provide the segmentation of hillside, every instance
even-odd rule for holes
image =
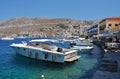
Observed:
[[[56,18],[52,19],[48,18],[31,18],[25,17],[21,17],[19,18],[14,18],[9,20],[5,22],[4,21],[4,26],[11,26],[11,25],[15,26],[16,24],[16,26],[23,25],[35,25],[48,24],[49,27],[49,24],[70,24],[74,25],[78,24],[83,25],[89,25],[94,24],[92,23],[96,21],[90,21],[76,20],[61,18]]]
[[[82,27],[86,26],[89,26],[98,21],[89,21],[77,20],[62,18],[56,18],[52,19],[48,18],[31,18],[25,17],[21,17],[19,18],[14,18],[7,21],[1,24],[2,25],[1,27],[3,28],[0,28],[0,33],[3,34],[9,35],[10,34],[21,34],[26,33],[30,34],[34,34],[38,33],[36,34],[41,34],[41,32],[46,35],[49,36],[52,34],[59,34],[56,32],[62,32],[69,31],[70,33],[70,28],[73,29],[73,26],[79,26],[77,27],[82,26]],[[56,27],[58,25],[61,24],[65,26],[69,26],[69,29],[65,29]]]

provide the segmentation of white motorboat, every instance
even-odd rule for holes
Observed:
[[[81,57],[77,55],[77,50],[66,49],[64,48],[60,48],[50,43],[51,42],[56,41],[54,40],[44,39],[41,39],[37,40],[32,40],[28,43],[24,43],[26,42],[19,44],[12,44],[10,45],[16,52],[17,53],[24,56],[32,58],[37,59],[48,61],[62,63],[66,62],[70,62],[78,60],[78,59]]]
[[[86,41],[83,41],[77,40],[73,42],[70,42],[70,49],[78,50],[79,52],[84,53],[82,52],[87,53],[91,53],[92,49],[94,48],[92,44]]]
[[[14,38],[10,37],[2,37],[1,40],[14,40]]]
[[[81,53],[89,53],[90,54],[93,49],[93,46],[74,46],[69,49],[77,50]]]
[[[78,39],[80,38],[77,36],[69,36],[69,37],[62,40],[65,42],[73,42],[77,40]]]

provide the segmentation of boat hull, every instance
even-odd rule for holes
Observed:
[[[12,46],[12,47],[15,51],[16,53],[21,55],[24,56],[31,58],[42,60],[55,62],[64,63],[65,62],[64,59],[64,55],[60,54],[57,54],[49,52],[45,51],[47,52],[43,51],[42,51],[38,49],[39,50],[32,48],[34,49],[25,48]]]

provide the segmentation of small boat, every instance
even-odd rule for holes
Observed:
[[[43,60],[48,61],[60,63],[69,62],[75,61],[79,59],[81,57],[77,55],[77,50],[66,49],[64,48],[60,48],[50,42],[54,42],[56,40],[42,39],[37,39],[39,40],[35,39],[37,40],[32,40],[27,43],[24,42],[19,44],[12,44],[10,45],[16,52],[17,53],[24,56],[31,58]]]
[[[73,42],[70,42],[70,49],[77,50],[79,51],[77,52],[85,53],[89,53],[90,54],[93,49],[94,48],[92,44],[85,41],[82,41],[78,40],[80,41],[77,40]]]
[[[14,38],[10,37],[2,37],[1,40],[14,40]]]
[[[91,54],[92,49],[93,51],[93,46],[74,46],[69,49],[78,50],[78,52],[83,53],[87,53]]]
[[[62,40],[65,42],[72,42],[77,40],[78,38],[78,36],[69,36],[69,37]]]

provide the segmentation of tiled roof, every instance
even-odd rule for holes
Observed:
[[[120,20],[120,18],[106,18],[106,20]]]

